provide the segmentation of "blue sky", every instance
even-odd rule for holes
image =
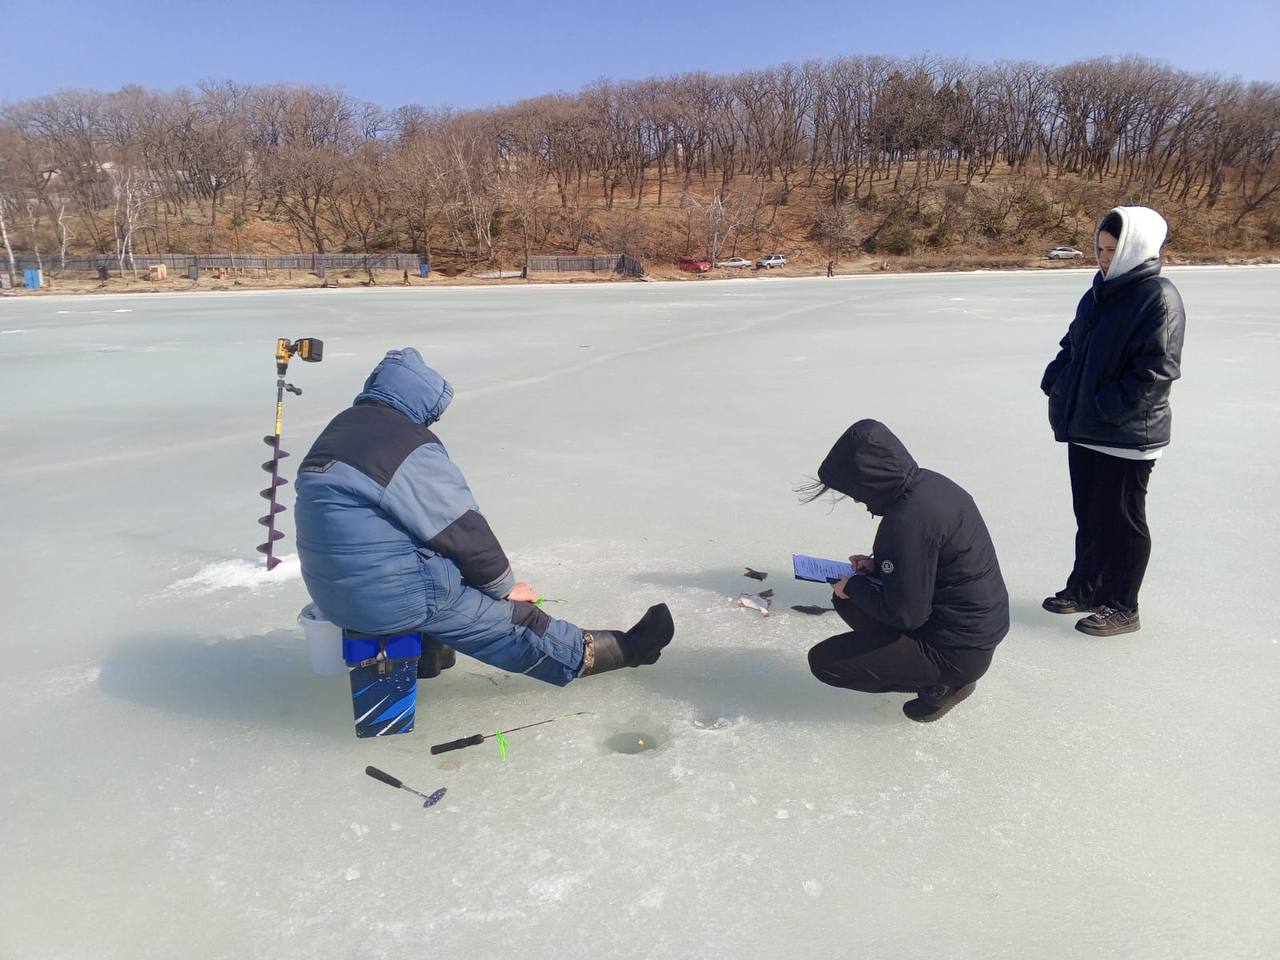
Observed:
[[[577,90],[597,78],[633,79],[697,70],[722,73],[792,61],[860,54],[964,56],[979,62],[1024,59],[1056,64],[1103,55],[1140,54],[1195,73],[1218,73],[1250,80],[1280,81],[1280,3],[1275,0],[1162,0],[1155,4],[1022,3],[991,4],[986,8],[953,0],[880,0],[876,2],[725,2],[636,4],[556,0],[540,3],[489,2],[292,2],[224,0],[166,5],[55,0],[41,4],[39,22],[26,29],[10,17],[14,29],[0,51],[0,102],[71,88],[110,90],[132,83],[163,91],[209,78],[255,83],[281,81],[330,84],[389,108],[409,103],[466,107],[503,103],[548,92]]]

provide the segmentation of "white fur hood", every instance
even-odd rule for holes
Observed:
[[[1108,215],[1113,212],[1121,217],[1122,227],[1118,237],[1116,251],[1109,268],[1105,273],[1105,280],[1119,277],[1153,259],[1158,259],[1168,232],[1168,225],[1162,216],[1153,209],[1140,206],[1121,206],[1108,211]],[[1097,250],[1095,231],[1095,255]]]

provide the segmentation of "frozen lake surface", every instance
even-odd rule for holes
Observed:
[[[1086,271],[478,289],[0,299],[0,578],[5,613],[0,799],[0,958],[157,958],[803,958],[1271,958],[1280,953],[1280,645],[1276,497],[1280,423],[1280,268],[1169,269],[1188,306],[1183,379],[1173,388],[1174,442],[1154,470],[1148,505],[1154,543],[1137,635],[1092,640],[1038,607],[1070,569],[1072,530],[1065,447],[1052,442],[1037,382],[1092,275]],[[268,576],[257,564],[277,336],[324,338],[324,363],[291,365],[284,420],[285,476],[387,348],[415,345],[457,388],[439,431],[523,579],[565,603],[551,610],[589,628],[628,627],[650,603],[669,602],[678,632],[659,664],[553,688],[467,660],[421,688],[417,732],[374,742],[354,739],[346,679],[310,675],[295,616],[307,600],[294,557],[291,486],[284,488],[284,564]],[[856,694],[822,686],[806,671],[807,648],[839,629],[834,617],[793,614],[790,605],[826,603],[825,590],[790,579],[791,552],[840,557],[869,548],[875,521],[853,503],[798,505],[795,494],[844,427],[864,416],[886,421],[919,460],[970,490],[991,528],[1012,598],[1013,628],[973,697],[936,725],[911,724],[899,712],[905,696]],[[575,711],[591,713],[511,735],[505,763],[493,743],[432,758],[429,744]],[[369,763],[445,800],[432,809],[363,775]],[[775,588],[773,616],[733,606],[739,592]],[[644,736],[656,748],[633,754],[615,751],[618,735]],[[745,565],[771,573],[763,584],[742,577]]]

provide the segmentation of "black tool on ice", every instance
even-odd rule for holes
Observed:
[[[481,744],[487,739],[504,736],[506,734],[571,717],[590,714],[586,710],[566,714],[529,724],[498,731],[492,734],[478,734],[445,743],[433,745],[429,751],[433,755]]]
[[[286,338],[279,338],[276,345],[277,392],[275,428],[274,434],[265,436],[263,440],[273,451],[272,458],[262,464],[262,469],[272,475],[269,487],[261,491],[260,495],[269,501],[269,513],[257,521],[267,528],[267,541],[256,548],[258,552],[265,554],[268,572],[281,562],[273,554],[274,544],[285,536],[275,529],[275,516],[287,509],[277,501],[277,489],[289,482],[279,475],[279,461],[289,456],[280,446],[282,427],[283,395],[286,390],[300,397],[302,390],[284,381],[289,361],[295,355],[305,362],[321,362],[323,354],[323,342],[314,338],[304,338],[291,342]]]
[[[768,573],[755,570],[749,567],[746,567],[744,576],[753,579],[762,581],[768,577]]]
[[[405,790],[424,799],[423,808],[433,807],[446,793],[446,788],[440,788],[429,795],[420,792],[406,785],[400,780],[373,766],[367,766],[365,770],[367,775],[394,788]]]

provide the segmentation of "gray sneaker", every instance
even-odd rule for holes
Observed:
[[[1137,611],[1128,613],[1103,605],[1092,614],[1076,622],[1075,629],[1092,636],[1107,637],[1139,631],[1141,626]]]
[[[1084,602],[1072,596],[1065,591],[1061,591],[1052,596],[1045,598],[1042,602],[1042,607],[1049,612],[1057,614],[1066,614],[1087,613],[1095,611],[1097,608]]]

